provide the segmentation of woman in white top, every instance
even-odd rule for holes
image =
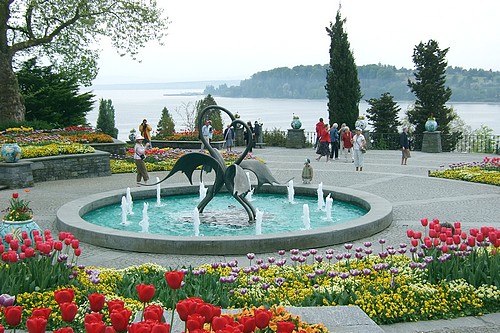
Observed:
[[[145,138],[140,135],[135,138],[134,155],[134,159],[137,169],[137,183],[139,186],[142,178],[146,184],[149,179],[149,177],[144,160],[145,158],[145,152],[149,145],[149,142],[144,147],[142,143]]]
[[[366,142],[365,138],[361,132],[361,128],[357,127],[356,129],[356,133],[352,139],[354,156],[354,164],[356,168],[356,171],[362,171],[364,162],[364,156],[362,152],[362,148],[365,149],[366,147]]]

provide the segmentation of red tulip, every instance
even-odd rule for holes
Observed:
[[[73,239],[71,242],[71,245],[73,249],[75,249],[79,248],[79,241],[77,239]]]
[[[500,247],[500,238],[498,238],[493,242],[493,246],[497,248]]]
[[[64,303],[69,303],[73,302],[74,296],[74,290],[69,288],[65,288],[58,290],[54,291],[54,297],[55,301],[59,304]]]
[[[74,332],[73,328],[69,327],[63,327],[65,328],[61,328],[56,330],[55,329],[53,333],[74,333]]]
[[[469,236],[467,240],[467,242],[470,247],[474,247],[476,243],[476,241],[475,237],[471,236]]]
[[[5,247],[1,241],[1,237],[0,240],[0,253],[3,253],[5,249]]]
[[[62,320],[69,323],[73,321],[78,311],[78,306],[73,302],[69,303],[61,303],[59,304],[61,311]]]
[[[447,253],[448,251],[448,246],[447,245],[443,245],[441,248],[441,250],[443,253]]]
[[[104,322],[100,321],[101,322],[93,322],[85,323],[85,327],[86,333],[105,333],[106,324]]]
[[[417,247],[418,245],[418,239],[413,239],[412,238],[411,243],[413,247]]]
[[[151,329],[151,333],[169,333],[170,331],[170,324],[165,323],[161,322],[160,322],[153,324],[153,325]]]
[[[153,284],[145,285],[147,284],[140,284],[136,286],[136,287],[140,301],[144,303],[151,301],[154,296],[155,292],[155,288]]]
[[[219,317],[214,317],[212,321],[212,327],[214,331],[218,331],[221,330],[226,327],[229,323],[229,317],[227,316],[221,316]]]
[[[90,304],[91,311],[98,312],[100,312],[103,308],[105,304],[105,296],[101,294],[97,293],[93,293],[93,294],[88,295],[88,299]]]
[[[441,230],[441,226],[438,222],[437,224],[434,224],[434,230],[436,230],[438,232],[442,231]]]
[[[14,327],[20,324],[22,316],[22,312],[23,308],[20,306],[8,306],[4,308],[4,315],[6,323],[11,327]]]
[[[199,314],[195,313],[188,316],[188,318],[186,322],[186,326],[190,332],[191,331],[198,329],[202,329],[205,322],[205,317],[204,317]]]
[[[41,316],[32,316],[27,319],[26,324],[27,329],[29,333],[45,333],[45,331],[47,323],[47,319]]]
[[[461,243],[459,247],[460,252],[461,251],[465,251],[467,248],[467,244],[465,243]]]
[[[102,322],[103,315],[101,313],[93,312],[86,315],[84,319],[84,323],[89,323]]]
[[[131,333],[151,333],[151,328],[152,330],[151,324],[147,322],[139,322],[137,323],[132,323],[132,324],[128,326],[128,332]]]
[[[454,242],[453,238],[451,237],[447,237],[446,242],[447,245],[452,245]]]
[[[58,241],[59,242],[54,242],[54,248],[55,250],[60,251],[62,250],[63,246],[62,242]]]
[[[251,316],[243,316],[239,318],[238,322],[242,323],[243,325],[243,333],[250,333],[254,331],[256,327],[255,317]]]
[[[49,319],[50,314],[52,310],[51,308],[36,308],[32,310],[32,312],[31,316],[34,317],[38,316],[42,317],[46,319]]]
[[[110,318],[112,325],[117,332],[122,332],[126,331],[132,314],[132,311],[125,308],[120,308],[122,309],[114,309],[110,314]]]
[[[405,232],[407,233],[407,237],[409,238],[413,238],[414,235],[414,231],[410,229],[409,229]]]
[[[213,310],[213,306],[214,305],[205,303],[206,304],[202,304],[197,307],[196,312],[197,313],[205,317],[205,323],[210,323],[214,315]]]
[[[78,257],[81,255],[81,248],[78,248],[74,249],[74,255]]]
[[[481,232],[479,233],[477,233],[476,237],[477,241],[482,242],[483,242],[485,237],[483,233]]]
[[[293,322],[281,321],[279,322],[277,322],[277,333],[292,333],[295,328],[295,324]]]
[[[462,232],[461,235],[461,239],[465,240],[466,238],[467,240],[467,234],[464,232]]]
[[[460,228],[455,228],[454,233],[454,234],[459,235],[463,232],[462,231]]]
[[[479,232],[477,228],[471,228],[469,233],[471,234],[469,235],[476,236],[478,232]]]
[[[120,309],[124,307],[124,301],[117,299],[115,300],[111,300],[107,302],[109,313],[116,309]]]
[[[432,240],[430,238],[426,238],[425,240],[424,238],[424,243],[425,245],[428,249],[432,247]]]
[[[413,237],[415,239],[420,239],[422,236],[422,232],[415,231]]]
[[[426,227],[428,224],[428,219],[426,218],[424,218],[420,220],[422,226]]]
[[[20,196],[19,195],[17,192],[13,192],[15,193],[12,193],[12,197],[15,199],[16,199]]]
[[[457,235],[453,235],[453,240],[454,244],[458,245],[459,243],[460,245],[461,240],[459,235],[455,234]]]
[[[19,249],[19,241],[16,239],[14,239],[10,241],[9,245],[11,250],[16,251]]]
[[[438,246],[440,242],[441,241],[437,238],[435,238],[433,242],[434,244],[434,246]]]
[[[0,333],[4,333],[5,330],[2,324],[0,324]]]
[[[437,238],[437,231],[434,229],[430,229],[429,232],[429,237],[433,238]]]
[[[182,284],[182,281],[184,277],[184,272],[180,271],[171,271],[165,273],[165,277],[168,284],[170,288],[175,290],[180,288]]]
[[[11,243],[9,242],[13,239],[13,235],[12,234],[8,234],[4,236],[5,243]]]
[[[147,320],[158,321],[158,322],[162,321],[164,311],[162,307],[158,305],[148,305],[144,310],[144,315],[143,313],[144,320]]]
[[[12,263],[14,263],[18,261],[18,255],[16,251],[10,250],[7,253],[7,260]]]
[[[116,333],[116,331],[113,326],[106,326],[105,329],[104,333]]]

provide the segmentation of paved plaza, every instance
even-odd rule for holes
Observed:
[[[267,147],[263,149],[254,149],[254,155],[264,160],[278,181],[284,182],[293,177],[296,185],[301,183],[301,173],[305,158],[309,158],[314,169],[314,178],[312,184],[304,185],[316,188],[320,182],[327,185],[368,192],[384,198],[392,204],[394,220],[390,227],[368,239],[360,239],[355,245],[369,240],[375,242],[383,238],[387,243],[396,245],[407,241],[406,229],[420,229],[420,219],[426,217],[430,219],[436,218],[443,222],[461,221],[463,230],[487,225],[500,228],[500,187],[494,186],[428,177],[428,171],[446,167],[450,163],[479,161],[484,158],[485,154],[431,153],[412,152],[412,156],[408,161],[408,165],[400,165],[401,159],[399,151],[369,151],[365,156],[365,165],[362,172],[356,172],[353,164],[345,161],[342,155],[339,160],[325,162],[324,158],[319,162],[314,159],[317,155],[313,149],[290,149]],[[86,195],[120,189],[137,186],[135,182],[135,174],[121,174],[100,178],[67,180],[36,183],[27,195],[35,214],[35,219],[42,229],[49,229],[57,233],[55,226],[55,216],[57,211],[63,204]],[[242,267],[248,263],[246,256],[225,256],[223,252],[217,256],[198,256],[134,253],[97,247],[87,244],[82,244],[83,253],[80,259],[80,264],[120,268],[150,262],[173,268],[190,265],[194,266],[213,261],[219,262],[237,259]],[[500,332],[500,314],[493,314],[477,318],[472,317],[450,320],[399,324],[382,326],[384,332]],[[178,174],[167,180],[168,184],[190,184],[184,174]],[[0,193],[0,201],[6,203],[11,195],[12,191],[3,189]],[[164,177],[167,172],[152,172],[150,178]],[[276,253],[257,255],[265,258]],[[341,250],[343,245],[330,247]],[[304,250],[298,243],[297,248]]]

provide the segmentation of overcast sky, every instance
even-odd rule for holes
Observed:
[[[120,57],[104,43],[99,64],[100,72],[93,84],[116,83],[143,83],[238,79],[245,79],[257,72],[275,68],[328,63],[330,40],[325,29],[334,20],[340,2],[335,0],[257,0],[247,1],[225,0],[156,0],[171,21],[164,47],[152,42],[139,53],[140,62]],[[450,48],[446,58],[450,66],[500,71],[500,0],[488,0],[466,1],[460,0],[343,0],[340,14],[347,20],[345,27],[357,66],[378,63],[413,69],[412,56],[414,47],[421,41],[436,40],[441,49]]]

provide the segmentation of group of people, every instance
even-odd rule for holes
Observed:
[[[245,143],[247,146],[250,139],[251,138],[253,143],[250,148],[248,152],[252,152],[253,148],[255,148],[257,144],[262,143],[262,125],[264,124],[257,122],[259,121],[255,121],[253,125],[249,120],[247,124],[250,130],[250,132],[245,129],[244,133],[244,137]]]
[[[320,156],[315,160],[319,161],[324,156],[326,157],[326,161],[339,159],[339,152],[340,150],[345,157],[345,162],[354,162],[357,171],[362,171],[363,167],[363,154],[366,150],[366,140],[362,133],[362,129],[358,127],[355,130],[355,135],[351,132],[349,127],[344,122],[338,130],[338,124],[334,123],[331,127],[320,118],[316,126],[316,132],[317,136],[315,148],[317,149],[316,153]]]

